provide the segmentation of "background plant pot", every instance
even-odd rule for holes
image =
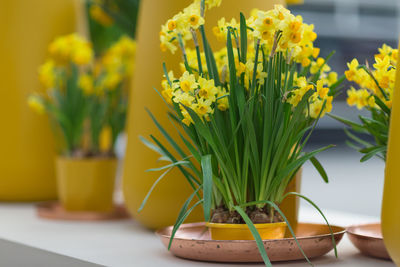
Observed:
[[[251,232],[246,224],[235,224],[213,223],[206,223],[206,226],[210,229],[212,240],[255,240]],[[284,238],[286,229],[287,226],[285,222],[279,222],[277,223],[272,223],[254,224],[255,227],[263,240],[274,239],[279,239]]]
[[[107,212],[113,210],[113,197],[115,180],[117,164],[117,160],[113,158],[111,159],[75,159],[60,157],[56,160],[56,165],[58,192],[60,200],[64,208],[69,211],[90,211]]]
[[[0,45],[0,56],[1,60],[0,67],[1,78],[0,95],[0,119],[2,126],[0,133],[0,146],[2,152],[0,156],[0,201],[31,201],[51,199],[56,199],[56,184],[53,164],[55,153],[52,134],[46,117],[35,114],[27,105],[27,96],[40,88],[37,72],[39,65],[44,62],[48,44],[57,36],[75,31],[75,14],[73,1],[67,0],[37,0],[33,1],[19,0],[11,1],[0,1],[0,30],[2,34]]]
[[[192,2],[191,0],[172,0],[168,1],[146,0],[141,3],[137,35],[137,47],[136,66],[133,81],[133,87],[130,97],[128,119],[128,139],[123,179],[123,188],[126,205],[130,212],[140,223],[149,228],[158,228],[173,224],[186,198],[191,194],[192,190],[178,170],[172,171],[161,181],[153,192],[143,210],[139,214],[137,211],[146,194],[159,175],[153,172],[145,172],[145,170],[156,167],[158,155],[143,145],[139,139],[139,135],[147,137],[152,134],[161,139],[157,129],[146,112],[144,107],[148,107],[169,133],[176,133],[175,128],[171,125],[167,115],[167,107],[161,98],[152,88],[160,88],[163,72],[161,63],[166,62],[167,68],[178,70],[181,57],[178,51],[175,55],[160,52],[159,32],[162,24]],[[239,11],[243,11],[248,16],[252,8],[270,9],[275,4],[284,2],[277,0],[231,0],[229,1],[222,1],[222,5],[207,12],[206,27],[212,48],[221,47],[223,43],[216,44],[216,39],[213,35],[211,30],[216,24],[218,18],[223,17],[229,18],[234,17],[239,18]],[[196,209],[186,222],[203,221],[201,209]],[[180,138],[177,134],[171,134],[176,141]]]
[[[287,218],[292,228],[296,231],[298,223],[298,218],[300,201],[299,197],[292,195],[290,196],[289,196],[281,203],[280,208]],[[302,175],[302,167],[296,174],[292,181],[289,184],[286,190],[286,194],[288,192],[300,192],[301,181]],[[286,237],[292,237],[291,233],[288,231],[286,231]]]
[[[396,72],[396,82],[393,97],[389,135],[388,147],[386,164],[384,189],[381,220],[382,232],[386,248],[390,255],[390,256],[397,266],[400,266],[400,199],[399,195],[400,181],[400,167],[399,163],[400,155],[400,77],[400,60]]]

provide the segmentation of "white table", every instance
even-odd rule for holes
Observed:
[[[9,240],[94,263],[109,266],[161,266],[165,267],[172,266],[228,266],[224,264],[207,263],[184,260],[175,257],[166,250],[158,239],[155,234],[143,228],[133,220],[128,220],[109,222],[95,222],[97,223],[55,221],[40,219],[36,216],[34,206],[30,204],[4,204],[0,205],[0,238]],[[335,259],[332,253],[320,258],[311,260],[316,266],[367,267],[390,267],[396,266],[391,262],[379,260],[362,256],[352,245],[345,235],[338,247],[339,259]],[[331,223],[338,225],[346,225],[379,221],[378,218],[340,212],[331,211],[324,211]],[[301,222],[322,222],[315,211],[307,207],[302,207],[300,211]],[[309,266],[305,261],[277,263],[273,266]],[[261,265],[244,265],[248,266],[263,266]]]

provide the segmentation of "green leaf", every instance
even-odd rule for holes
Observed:
[[[139,138],[142,142],[145,145],[152,150],[158,153],[162,156],[166,156],[162,149],[161,149],[153,143],[148,140],[142,136],[139,136]]]
[[[278,211],[286,223],[288,228],[296,243],[299,249],[304,257],[311,266],[313,266],[313,265],[310,261],[305,253],[301,247],[293,230],[293,229],[290,224],[285,215],[277,205],[271,201],[265,200],[261,201],[256,201],[248,203],[244,204],[246,205],[241,205],[242,207],[249,206],[253,206],[259,204],[267,204],[271,206],[277,211]],[[257,244],[260,251],[261,249],[258,243]],[[259,244],[262,246],[263,250],[264,248],[263,244]],[[243,216],[242,217],[244,220]],[[254,234],[253,235],[255,238]]]
[[[391,113],[391,109],[379,98],[380,97],[374,96],[376,104],[377,104],[389,117]]]
[[[166,175],[167,174],[172,170],[172,167],[171,167],[159,176],[157,180],[155,181],[150,189],[146,195],[140,206],[138,210],[138,212],[141,212],[147,202],[147,201],[151,194],[154,189],[157,185]]]
[[[297,159],[289,164],[277,175],[276,180],[279,180],[284,178],[288,176],[293,170],[297,169],[303,165],[306,161],[313,157],[317,154],[323,151],[332,147],[333,147],[333,145],[329,145],[311,152],[307,153],[301,157]]]
[[[203,199],[202,199],[197,202],[188,210],[184,213],[180,213],[175,224],[174,225],[171,235],[170,241],[168,246],[168,250],[170,250],[170,249],[176,233],[179,228],[181,225],[183,223],[193,210],[194,208],[203,203]],[[188,201],[185,203],[184,207],[186,204],[186,203],[190,203],[190,201]],[[184,211],[182,208],[181,212]],[[194,192],[197,193],[197,191]]]
[[[181,148],[167,132],[161,125],[154,116],[147,108],[146,110],[157,127],[158,129],[162,134],[165,138],[170,144],[178,153],[181,157],[186,157],[186,155]]]
[[[321,164],[316,158],[317,157],[311,157],[310,160],[311,162],[319,173],[323,179],[326,183],[329,183],[328,177],[326,172]]]
[[[378,146],[380,147],[375,147],[372,149],[365,155],[361,158],[360,162],[364,162],[368,160],[374,156],[379,153],[385,152],[387,149],[387,147],[385,146]]]
[[[296,192],[289,192],[283,197],[285,198],[290,195],[294,195],[304,199],[305,200],[315,208],[321,215],[325,221],[329,228],[331,234],[332,240],[332,242],[334,246],[334,250],[336,258],[338,258],[338,256],[336,244],[334,236],[333,231],[327,219],[323,213],[317,205],[312,201],[308,198]]]
[[[371,146],[371,144],[366,141],[363,140],[352,133],[347,129],[344,129],[344,131],[348,137],[352,139],[354,141],[364,146]]]
[[[267,254],[262,240],[257,230],[252,222],[244,210],[239,206],[234,206],[234,208],[241,216],[249,228],[255,240],[261,256],[262,257],[264,262],[267,267],[272,267],[272,265]]]
[[[203,203],[204,211],[204,217],[205,221],[209,221],[210,219],[210,215],[212,199],[212,194],[213,182],[212,175],[213,177],[212,170],[211,155],[201,156],[201,163],[203,175],[203,191],[204,205]]]
[[[183,161],[177,161],[167,165],[157,168],[152,168],[145,171],[148,172],[152,172],[164,170],[166,169],[180,165],[181,166],[187,165],[191,162],[187,161],[181,160]]]
[[[199,181],[192,175],[181,166],[180,165],[176,165],[185,177],[193,189],[195,188],[193,182],[197,184],[198,185],[200,185],[200,181]],[[172,162],[177,162],[178,160],[162,145],[158,139],[151,135],[150,137],[152,138],[155,143],[161,148],[168,158],[170,158]]]
[[[241,61],[242,63],[246,63],[247,61],[247,30],[246,19],[243,13],[240,13],[240,40],[241,56]]]

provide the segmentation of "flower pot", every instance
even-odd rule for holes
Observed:
[[[386,248],[390,256],[397,266],[400,266],[400,229],[399,225],[400,219],[400,199],[399,195],[400,181],[399,177],[400,169],[399,163],[400,155],[400,87],[400,60],[396,72],[396,82],[393,97],[389,135],[388,147],[386,164],[384,189],[381,220],[382,232]]]
[[[0,30],[2,34],[0,45],[0,56],[1,60],[0,67],[1,78],[0,119],[2,126],[0,133],[0,146],[2,150],[0,158],[0,201],[33,201],[56,199],[56,182],[53,165],[55,154],[53,136],[46,116],[37,115],[27,106],[27,96],[40,88],[37,72],[38,67],[45,59],[48,44],[57,36],[76,31],[74,4],[69,0],[37,0],[33,1],[19,0],[11,1],[0,1]]]
[[[147,0],[141,2],[141,6],[137,34],[137,41],[136,66],[133,80],[127,121],[128,125],[127,133],[128,139],[123,178],[123,188],[126,206],[135,219],[148,228],[158,228],[173,224],[184,202],[193,191],[181,173],[176,169],[167,174],[156,187],[143,210],[139,214],[137,211],[151,186],[160,174],[144,171],[155,167],[158,157],[157,153],[149,149],[139,140],[139,136],[147,137],[153,133],[157,139],[162,139],[156,127],[145,110],[146,106],[163,126],[168,133],[176,133],[167,115],[167,107],[161,98],[152,88],[160,88],[163,73],[162,62],[168,62],[168,69],[179,70],[179,56],[160,52],[159,32],[162,24],[192,2],[191,0],[173,0],[167,1]],[[239,10],[247,14],[255,7],[265,9],[272,8],[274,4],[284,2],[279,0],[231,0],[222,2],[221,7],[210,10],[207,14],[206,28],[212,47],[218,47],[211,31],[212,27],[216,25],[217,18],[221,17],[221,13],[227,18],[234,17],[239,18]],[[196,208],[186,222],[202,221],[202,212],[200,208]],[[174,140],[180,140],[179,134],[171,135]]]
[[[117,163],[117,159],[75,159],[60,157],[56,160],[57,181],[59,198],[64,208],[69,211],[85,211],[108,212],[113,209],[113,197]]]
[[[299,197],[292,195],[286,198],[279,206],[282,211],[286,217],[291,227],[296,231],[298,223],[298,218],[300,201]],[[292,181],[289,184],[286,190],[286,193],[291,192],[300,192],[300,189],[302,177],[302,167],[296,174]],[[288,230],[286,233],[286,237],[292,237],[291,233]]]
[[[206,223],[206,225],[210,230],[211,234],[211,238],[215,240],[255,240],[251,232],[246,224],[236,224],[214,223]],[[279,239],[284,238],[286,229],[287,226],[285,222],[280,222],[277,223],[254,224],[257,230],[260,235],[262,240],[271,239]]]

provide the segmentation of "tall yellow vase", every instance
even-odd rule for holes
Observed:
[[[0,139],[0,201],[29,201],[56,198],[56,188],[53,163],[55,151],[47,117],[34,114],[27,105],[27,96],[40,88],[37,76],[37,70],[39,65],[44,62],[48,45],[56,36],[72,32],[75,28],[74,5],[72,0],[38,0],[32,1],[28,0],[2,0],[0,4],[0,30],[1,34],[0,49],[0,71],[1,75],[0,90],[0,120],[1,124]]]
[[[149,228],[156,228],[173,224],[177,217],[178,213],[186,198],[190,195],[192,191],[188,184],[178,170],[172,171],[156,187],[143,210],[139,214],[137,211],[146,194],[159,174],[151,172],[145,172],[145,170],[156,167],[158,155],[143,145],[139,139],[139,136],[147,137],[151,134],[162,140],[161,136],[146,112],[144,107],[148,107],[169,133],[175,132],[167,117],[167,107],[153,88],[159,88],[163,73],[161,64],[166,61],[168,69],[176,69],[181,58],[179,54],[161,53],[159,46],[159,33],[161,24],[192,2],[191,0],[171,0],[167,1],[151,0],[146,0],[141,2],[141,10],[137,35],[138,39],[136,61],[136,69],[134,75],[132,91],[130,97],[128,120],[128,140],[123,179],[123,188],[126,205],[130,212],[140,223]],[[214,48],[213,35],[210,30],[216,23],[218,18],[223,16],[227,18],[234,17],[238,18],[240,10],[248,15],[251,9],[255,7],[265,9],[273,8],[273,4],[284,3],[278,0],[225,0],[219,8],[215,8],[207,13],[206,21],[209,39]],[[187,221],[203,221],[201,209],[197,209]],[[171,135],[177,140],[180,138],[176,135]]]
[[[386,247],[392,259],[397,264],[395,265],[400,266],[400,197],[399,193],[400,185],[400,167],[399,163],[400,159],[400,61],[396,71],[396,82],[393,97],[393,101],[390,125],[388,148],[385,173],[385,179],[381,219],[383,236]]]

